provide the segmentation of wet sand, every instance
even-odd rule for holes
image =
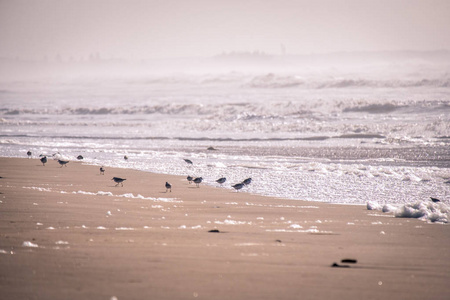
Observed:
[[[419,220],[395,218],[391,215],[367,210],[365,206],[337,205],[323,203],[287,200],[259,196],[217,187],[189,184],[184,177],[148,173],[125,169],[106,168],[105,175],[100,175],[99,167],[72,161],[62,169],[56,161],[50,160],[45,167],[36,159],[0,158],[0,288],[2,299],[270,299],[450,299],[450,225],[430,224]],[[114,176],[126,178],[123,188],[110,179]],[[172,192],[166,192],[165,181],[172,183]],[[356,259],[357,263],[341,263],[341,259]],[[332,267],[333,262],[345,267]]]

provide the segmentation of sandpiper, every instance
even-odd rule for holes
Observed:
[[[226,178],[224,177],[217,179],[216,182],[222,185],[222,184],[226,182]]]
[[[197,186],[198,187],[200,186],[198,185],[202,182],[203,178],[202,177],[198,177],[193,180],[193,181]]]
[[[120,183],[123,188],[123,181],[127,180],[122,178],[117,177],[113,177],[112,180],[117,183],[116,185],[117,187]]]
[[[43,164],[44,167],[47,162],[47,157],[46,156],[42,156],[40,159],[40,160]]]
[[[81,155],[78,155],[77,158],[78,160],[82,160],[85,158]]]
[[[31,158],[32,154],[31,150],[30,152],[29,150],[27,153],[28,158]]]
[[[431,201],[435,203],[440,202],[440,200],[436,198],[430,197]]]
[[[103,175],[104,175],[105,169],[102,167],[104,166],[100,167],[100,174]]]
[[[188,159],[184,159],[184,161],[188,164],[193,165],[193,162],[192,161]]]
[[[242,182],[244,185],[248,185],[252,182],[252,178],[248,178],[246,179]]]
[[[58,158],[58,162],[61,166],[61,169],[64,165],[65,166],[67,167],[67,163],[68,165],[69,161],[59,160]]]
[[[191,184],[194,178],[191,176],[187,176],[187,181],[188,179],[189,184]]]
[[[169,189],[171,193],[171,187],[172,187],[170,183],[166,182],[165,184],[166,190],[166,194]]]
[[[244,186],[244,184],[243,183],[239,183],[232,186],[236,191],[237,191],[243,188]]]
[[[125,155],[124,158],[124,160],[128,160],[128,156]]]

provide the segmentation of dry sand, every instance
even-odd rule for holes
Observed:
[[[62,168],[51,159],[45,167],[36,159],[0,158],[0,294],[2,299],[280,299],[450,299],[450,226],[440,224],[431,224],[415,219],[401,219],[368,210],[363,206],[337,205],[263,197],[216,187],[190,185],[184,177],[147,173],[126,169],[106,168],[106,175],[100,175],[99,167],[73,162]],[[347,258],[357,259],[357,263],[347,268],[334,268],[332,264]],[[114,187],[113,176],[126,177],[123,187]],[[174,189],[166,194],[164,184],[168,180]],[[38,247],[28,247],[23,242],[30,242]],[[99,191],[112,193],[100,196]],[[207,232],[217,228],[218,233]]]

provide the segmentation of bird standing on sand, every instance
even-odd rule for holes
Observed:
[[[246,179],[242,182],[244,185],[248,185],[252,182],[252,178],[248,178]]]
[[[78,160],[82,160],[85,158],[81,155],[78,155],[77,158]]]
[[[165,184],[166,190],[166,194],[169,189],[171,193],[171,187],[172,187],[170,183],[166,182]]]
[[[47,162],[47,157],[46,156],[42,156],[40,159],[40,160],[43,164],[44,167]]]
[[[193,162],[192,161],[188,159],[184,159],[185,162],[190,165],[193,165]]]
[[[31,158],[32,154],[31,150],[30,152],[29,150],[27,153],[28,158]]]
[[[436,198],[430,197],[431,201],[435,203],[440,202],[440,200]]]
[[[198,187],[200,186],[198,185],[202,182],[203,178],[202,177],[198,177],[193,180],[193,181],[197,186]]]
[[[58,162],[61,166],[61,169],[64,165],[65,166],[67,167],[67,163],[68,165],[69,161],[59,160],[58,158]]]
[[[103,175],[104,175],[105,169],[102,167],[104,166],[100,167],[100,174]]]
[[[222,184],[226,182],[226,178],[224,177],[217,179],[216,182],[222,185]]]
[[[122,178],[117,177],[113,177],[112,180],[117,183],[116,184],[115,186],[118,186],[120,183],[123,188],[123,181],[127,180]]]
[[[239,183],[232,186],[236,191],[237,191],[243,188],[244,186],[244,184],[243,183]]]
[[[187,181],[188,179],[189,184],[191,184],[194,178],[193,177],[189,175],[188,177],[187,175]]]

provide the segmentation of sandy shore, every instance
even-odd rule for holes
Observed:
[[[0,288],[2,299],[277,299],[450,299],[450,226],[440,224],[430,224],[414,219],[401,219],[368,210],[363,206],[336,205],[261,197],[222,188],[190,185],[184,177],[146,173],[132,170],[107,168],[105,175],[100,175],[99,167],[73,162],[62,168],[51,159],[45,167],[36,159],[0,158]],[[114,187],[113,176],[127,178],[123,187]],[[164,184],[168,180],[173,186],[172,192],[166,193]],[[341,259],[357,259],[357,264],[342,264]],[[332,267],[333,262],[349,268]]]

